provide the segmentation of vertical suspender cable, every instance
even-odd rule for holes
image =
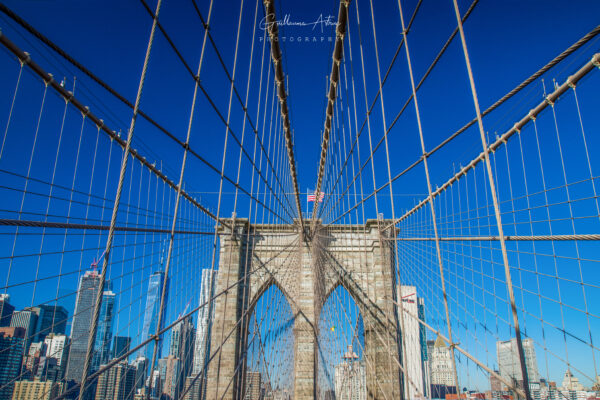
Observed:
[[[19,59],[20,67],[18,76],[11,104],[3,137],[2,141],[2,145],[0,147],[0,158],[1,160],[4,148],[6,139],[12,118],[13,111],[16,99],[20,85],[23,69],[24,64],[22,60]]]

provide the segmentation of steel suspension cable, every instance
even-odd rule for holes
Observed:
[[[304,225],[298,187],[295,161],[291,133],[291,127],[287,102],[287,94],[285,84],[285,77],[281,60],[282,54],[279,44],[278,27],[275,15],[274,0],[263,0],[265,9],[266,20],[269,25],[268,31],[271,44],[271,59],[275,70],[274,77],[278,88],[277,93],[284,132],[289,165],[295,196],[297,215],[301,231],[304,231]]]
[[[232,81],[231,75],[215,42],[211,34],[210,30],[208,30],[208,38],[216,54],[220,64],[229,81]],[[244,115],[254,133],[258,134],[257,128],[258,126],[258,118],[256,121],[256,127],[250,118],[244,102],[241,97],[237,89],[234,84],[234,93],[238,102],[244,111]],[[205,20],[197,4],[196,0],[192,0],[192,4],[202,24],[206,26]],[[268,156],[266,160],[272,172],[275,170],[271,159]],[[261,152],[266,155],[267,154],[263,142],[259,141]],[[276,176],[280,189],[283,190],[282,185],[278,176]],[[287,202],[290,209],[293,208],[289,200]]]
[[[239,140],[233,131],[230,125],[229,117],[225,117],[218,109],[215,103],[209,95],[201,81],[198,74],[194,75],[189,65],[185,60],[183,56],[166,31],[158,21],[157,26],[189,74],[203,93],[219,117],[231,133],[232,137],[240,148],[240,152],[250,161],[249,155],[243,147],[243,141]],[[204,27],[204,31],[208,33],[210,41],[220,60],[223,68],[233,89],[236,98],[244,112],[244,116],[248,121],[253,129],[255,129],[249,115],[246,107],[235,87],[235,73],[231,76],[224,63],[210,34],[210,18],[205,22],[198,8],[193,0],[194,5]],[[153,15],[145,0],[140,0],[150,16]],[[229,106],[228,114],[231,114],[231,105]],[[273,188],[269,185],[269,189],[274,193]],[[184,148],[189,148],[189,144]],[[236,184],[236,189],[239,187]],[[278,201],[281,202],[278,196]],[[281,189],[281,183],[279,183]]]
[[[101,119],[94,114],[85,106],[75,98],[73,94],[65,89],[36,63],[31,58],[4,35],[0,35],[0,42],[12,52],[26,65],[46,82],[64,98],[81,112],[85,117],[91,121],[103,132],[116,142],[124,149],[126,146],[126,141],[120,138],[116,132],[107,127]],[[129,147],[129,154],[141,162],[155,174],[168,184],[171,188],[176,189],[177,185],[173,182],[153,164],[152,164],[136,150]],[[208,209],[200,204],[189,194],[183,189],[182,194],[185,198],[212,218],[217,219]]]

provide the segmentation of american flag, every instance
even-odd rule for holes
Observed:
[[[314,193],[310,194],[308,194],[307,199],[308,202],[314,202],[316,198],[316,190]],[[324,198],[324,194],[322,191],[319,195],[319,197],[318,202],[322,202]]]

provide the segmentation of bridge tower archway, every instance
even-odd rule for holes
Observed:
[[[373,368],[369,369],[367,376],[368,399],[398,398],[400,394],[397,336],[398,328],[393,296],[395,289],[393,269],[393,254],[389,234],[380,232],[381,221],[370,220],[364,225],[342,225],[323,228],[317,225],[312,235],[302,235],[296,225],[249,224],[246,219],[229,219],[220,229],[219,267],[216,285],[215,316],[211,338],[213,358],[208,367],[207,399],[238,399],[245,386],[245,363],[249,317],[259,297],[275,284],[288,300],[294,319],[294,347],[293,398],[297,400],[317,398],[319,316],[329,293],[341,284],[354,298],[363,318],[365,341],[365,359]]]

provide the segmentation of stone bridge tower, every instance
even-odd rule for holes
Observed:
[[[354,299],[363,318],[365,341],[364,355],[367,374],[367,391],[369,399],[400,398],[400,375],[397,332],[398,323],[394,304],[395,282],[391,233],[381,232],[380,227],[389,225],[389,221],[368,220],[365,225],[337,225],[324,228],[317,224],[316,229],[303,237],[296,225],[249,224],[247,219],[228,219],[230,228],[220,228],[219,270],[215,290],[216,294],[222,293],[215,301],[215,315],[211,339],[211,353],[215,354],[208,367],[206,399],[242,399],[245,392],[246,363],[244,359],[248,335],[248,323],[254,307],[261,295],[272,285],[276,285],[286,296],[294,317],[294,400],[317,399],[319,315],[327,297],[337,286],[342,285]]]

